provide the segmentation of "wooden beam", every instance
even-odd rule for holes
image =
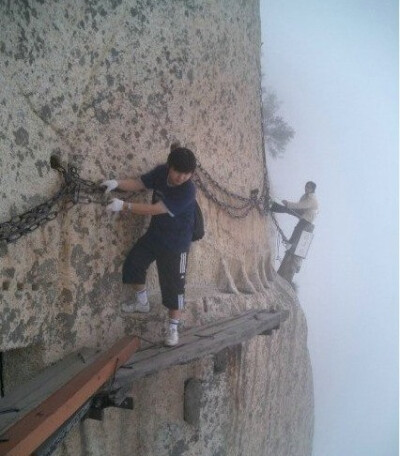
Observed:
[[[43,369],[38,375],[26,382],[6,392],[6,396],[0,399],[0,436],[4,434],[6,430],[16,423],[24,416],[38,406],[85,368],[93,363],[101,354],[99,349],[82,347],[79,351],[68,355],[54,364]],[[12,410],[12,413],[4,413],[5,410]]]
[[[1,437],[0,446],[0,456],[28,456],[58,429],[69,418],[114,375],[117,369],[126,362],[139,347],[140,343],[139,338],[128,336],[117,342],[88,367],[84,369],[42,403],[23,417],[6,431]]]

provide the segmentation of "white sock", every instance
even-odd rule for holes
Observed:
[[[144,290],[138,291],[136,293],[136,301],[141,305],[146,305],[148,302],[147,290],[145,288]]]
[[[174,319],[170,318],[169,321],[170,330],[171,329],[177,330],[178,329],[179,321],[179,320]]]

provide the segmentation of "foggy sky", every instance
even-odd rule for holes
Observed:
[[[398,454],[398,150],[398,5],[394,0],[261,0],[262,50],[262,64],[268,87],[273,88],[282,102],[281,113],[297,132],[283,159],[274,160],[268,156],[269,173],[272,181],[273,196],[277,199],[298,200],[308,179],[316,182],[320,209],[316,222],[315,236],[308,256],[295,280],[299,287],[299,297],[307,317],[309,333],[308,342],[314,374],[315,408],[315,432],[313,456],[393,456]],[[277,217],[287,235],[296,222],[284,214]]]

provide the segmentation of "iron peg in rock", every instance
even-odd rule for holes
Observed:
[[[252,200],[256,200],[258,197],[259,189],[252,189],[250,192],[250,197]]]

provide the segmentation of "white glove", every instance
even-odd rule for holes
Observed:
[[[119,212],[123,209],[124,201],[117,198],[113,198],[111,201],[111,203],[106,206],[106,210],[108,211],[115,212]]]
[[[101,183],[100,186],[102,186],[107,187],[105,191],[105,193],[109,193],[110,192],[118,187],[118,181],[114,179],[110,180],[107,180]]]

